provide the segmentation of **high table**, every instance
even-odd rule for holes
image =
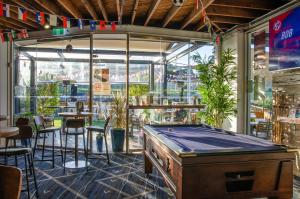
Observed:
[[[19,128],[15,127],[0,127],[0,138],[5,138],[17,135],[19,134]]]
[[[65,129],[65,123],[64,121],[68,118],[84,118],[89,117],[94,115],[94,113],[90,112],[61,112],[63,113],[58,113],[59,116],[63,117],[63,132]],[[79,161],[78,158],[78,151],[79,150],[75,149],[75,161],[72,161],[66,162],[65,167],[68,168],[81,168],[85,167],[85,161]],[[75,146],[78,146],[78,141],[79,140],[75,139]],[[89,162],[87,162],[87,167],[89,164]]]

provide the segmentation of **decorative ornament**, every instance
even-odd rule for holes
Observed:
[[[106,22],[102,20],[100,20],[99,30],[106,30]]]
[[[172,0],[172,1],[174,5],[179,7],[182,6],[185,0]]]

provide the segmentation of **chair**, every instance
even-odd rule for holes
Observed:
[[[15,167],[4,166],[0,166],[0,191],[0,195],[2,199],[19,199],[22,185],[22,173],[20,169]]]
[[[129,136],[133,136],[133,130],[135,126],[139,131],[140,129],[140,121],[138,117],[136,115],[132,114],[130,117],[130,130],[131,128]]]
[[[257,125],[256,126],[256,137],[260,136],[257,134],[261,133],[265,133],[266,135],[266,139],[267,139],[271,136],[269,135],[270,133],[271,128],[272,130],[272,126],[270,121],[267,122],[259,121]]]
[[[31,148],[19,147],[15,147],[11,148],[6,146],[6,148],[2,149],[0,149],[0,156],[4,156],[5,158],[5,163],[7,166],[7,157],[12,156],[23,156],[24,158],[24,163],[25,169],[24,167],[25,172],[27,188],[28,198],[30,198],[30,185],[29,180],[28,169],[29,169],[31,174],[33,174],[34,185],[36,190],[36,195],[38,198],[38,192],[36,179],[35,170],[34,166],[32,149]],[[33,133],[32,127],[27,125],[28,126],[24,125],[19,127],[19,131],[22,132],[26,132],[26,134],[30,137],[32,137]]]
[[[102,133],[104,137],[106,150],[106,153],[108,164],[110,163],[109,158],[108,152],[107,139],[107,129],[110,119],[110,117],[107,117],[105,121],[104,128],[103,127],[95,126],[87,126],[86,128],[88,132],[87,137],[88,139],[90,136],[90,140],[92,138],[92,134],[93,132]],[[88,154],[89,147],[88,144],[90,142],[87,142],[87,159],[86,157],[87,161],[89,159]],[[88,170],[88,167],[87,168]]]
[[[83,136],[83,140],[84,152],[86,158],[86,153],[85,134],[85,130],[84,128],[85,124],[85,120],[83,119],[68,119],[66,122],[65,126],[66,126],[65,146],[64,159],[64,172],[65,174],[66,162],[66,158],[67,144],[68,136],[72,135],[75,136],[75,162],[79,163],[78,162],[78,136],[81,135]],[[75,132],[71,132],[70,129],[75,129]],[[80,129],[82,129],[81,131],[77,131]],[[87,162],[86,160],[86,165],[84,166],[87,166]]]
[[[22,145],[24,144],[27,148],[28,146],[28,141],[29,143],[29,147],[31,147],[32,129],[26,128],[19,128],[22,126],[26,126],[29,125],[29,119],[27,118],[18,118],[16,122],[16,127],[18,127],[19,129],[19,134],[17,135],[6,138],[6,148],[8,147],[9,141],[13,141],[13,146],[16,147],[17,147],[16,141],[19,140],[21,141]],[[17,168],[18,164],[17,157],[15,157],[15,165]]]
[[[54,127],[50,127],[46,128],[44,122],[43,117],[41,116],[37,116],[34,118],[34,122],[36,130],[35,144],[34,148],[33,155],[35,158],[35,153],[37,146],[37,141],[38,137],[42,134],[43,136],[42,155],[42,159],[37,161],[52,161],[52,166],[54,169],[55,161],[55,157],[54,159],[55,151],[54,149],[55,145],[55,132],[58,131],[59,131],[60,138],[61,156],[63,162],[62,140],[61,129],[61,128]],[[52,133],[52,159],[44,159],[45,143],[46,138],[46,134],[50,134],[48,133]]]

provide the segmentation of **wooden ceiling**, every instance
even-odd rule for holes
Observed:
[[[29,10],[36,10],[51,14],[55,14],[61,16],[67,16],[73,18],[93,19],[97,20],[118,21],[123,24],[128,24],[186,30],[198,31],[203,32],[207,32],[207,25],[204,23],[201,3],[199,9],[195,9],[195,0],[185,0],[181,7],[176,6],[171,2],[174,0],[1,0],[5,3],[25,8]],[[234,26],[240,24],[245,24],[289,2],[291,0],[202,0],[202,4],[215,32],[224,32]],[[0,29],[18,29],[25,28],[29,30],[39,30],[44,28],[35,22],[35,13],[30,11],[28,15],[28,20],[25,22],[18,20],[18,13],[16,7],[11,7],[11,18],[0,17]],[[70,20],[75,26],[75,21]]]

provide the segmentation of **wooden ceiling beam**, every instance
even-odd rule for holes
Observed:
[[[51,14],[62,15],[62,13],[58,6],[52,1],[46,0],[48,1],[42,0],[34,0],[36,3],[44,9]]]
[[[77,18],[83,18],[79,10],[73,5],[72,1],[68,0],[57,0],[58,3],[68,12],[74,17]]]
[[[148,26],[147,25],[149,22],[151,18],[158,6],[161,1],[162,0],[153,0],[151,5],[148,11],[147,17],[145,22],[144,25],[144,26]]]
[[[103,17],[105,21],[108,21],[109,20],[108,15],[105,8],[103,3],[102,0],[98,0],[96,1],[98,5],[98,6],[101,11]]]
[[[269,11],[276,7],[280,6],[280,3],[279,5],[277,0],[275,3],[274,1],[268,1],[250,0],[217,0],[219,1],[215,1],[212,5],[222,6],[227,7],[232,7],[249,9],[260,10]]]
[[[203,21],[203,19],[200,24],[199,22],[195,29],[196,32],[197,30],[197,32],[204,28],[206,25]]]
[[[27,20],[28,19],[27,21],[20,21],[20,20],[18,21],[18,15],[16,10],[12,9],[10,9],[11,12],[10,13],[11,17],[8,19],[10,20],[20,22],[18,23],[23,24],[24,28],[37,29],[38,29],[38,26],[36,22],[31,20],[31,18],[30,20],[28,16]]]
[[[121,0],[119,7],[120,5],[119,9],[120,7],[120,11],[118,15],[118,21],[121,25],[122,23],[122,19],[124,7],[124,0]]]
[[[213,6],[211,6],[206,9],[206,11],[207,15],[229,17],[243,18],[252,19],[257,18],[257,17],[262,15],[264,13],[256,11],[247,9],[243,9],[231,7]]]
[[[117,16],[119,22],[120,14],[120,0],[116,0],[116,4]]]
[[[213,23],[216,25],[221,29],[223,30],[227,30],[233,27],[234,26],[236,25],[225,24]]]
[[[91,1],[85,0],[81,0],[82,3],[90,14],[94,20],[97,20],[98,18],[97,14],[94,9],[91,3],[89,2]]]
[[[170,22],[180,9],[181,7],[182,6],[177,6],[173,5],[169,11],[164,19],[162,27],[166,27],[168,24]]]
[[[204,9],[205,9],[211,5],[214,1],[215,0],[203,0],[202,3],[203,3],[203,7],[200,6],[200,7],[197,11],[194,7],[192,8],[193,10],[190,14],[184,21],[181,27],[180,28],[181,30],[185,28],[193,21],[198,17],[200,16]]]
[[[239,18],[229,17],[213,16],[209,16],[209,19],[214,22],[219,23],[231,24],[235,24],[235,25],[249,22],[249,20],[247,19]]]
[[[137,7],[138,9],[139,0],[135,0],[132,14],[131,20],[131,24],[134,24],[135,19],[136,15]]]
[[[2,17],[0,19],[0,24],[2,24],[6,26],[11,28],[12,29],[22,29],[26,28],[24,26],[24,24],[21,24],[16,21],[15,22],[12,18],[8,18]]]
[[[212,26],[216,27],[218,31],[223,32],[223,31],[220,27],[219,25],[212,21],[211,22]]]

